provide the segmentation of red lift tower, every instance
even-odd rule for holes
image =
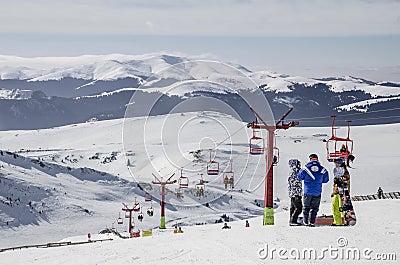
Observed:
[[[274,125],[269,125],[253,110],[255,109],[250,108],[256,117],[256,121],[261,121],[261,123],[253,122],[248,124],[248,127],[254,129],[263,129],[267,130],[267,150],[265,158],[266,158],[266,173],[264,195],[264,210],[263,225],[274,225],[274,220],[273,197],[273,176],[274,154],[274,148],[275,130],[283,129],[285,130],[291,127],[296,126],[300,123],[292,121],[288,123],[284,123],[285,118],[294,108],[290,108]]]
[[[133,233],[132,229],[133,231],[132,218],[132,212],[135,211],[135,206],[134,206],[131,208],[129,208],[124,202],[123,204],[124,208],[122,208],[122,211],[125,211],[126,214],[129,214],[129,221],[128,232],[131,238],[133,237]]]
[[[171,178],[176,174],[174,173],[165,181],[160,180],[157,176],[153,174],[154,177],[156,181],[151,182],[156,185],[160,185],[161,204],[161,210],[160,229],[165,229],[165,196],[167,193],[167,191],[165,187],[166,185],[173,184],[177,182],[177,180],[171,180]]]

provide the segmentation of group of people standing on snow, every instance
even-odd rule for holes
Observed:
[[[322,183],[329,183],[329,172],[319,163],[317,154],[311,154],[309,157],[310,161],[302,169],[301,162],[297,159],[293,159],[289,160],[289,165],[291,170],[288,179],[288,188],[290,200],[290,217],[289,224],[292,226],[305,225],[313,227],[315,224],[321,200],[322,188]],[[343,202],[348,201],[351,205],[350,196],[350,175],[346,167],[345,161],[341,159],[335,160],[334,177],[332,209],[334,218],[333,225],[342,225],[342,213],[345,206]],[[298,217],[303,211],[303,218],[302,223],[298,223]]]
[[[291,200],[290,213],[290,225],[295,226],[300,225],[315,226],[315,222],[319,209],[321,198],[322,188],[322,184],[329,182],[329,176],[328,171],[319,163],[317,154],[311,154],[309,157],[310,161],[306,164],[304,168],[301,168],[301,164],[299,160],[295,159],[288,160],[291,171],[288,181],[289,196]],[[301,212],[303,212],[303,217],[302,224],[297,223],[297,219]],[[304,194],[303,191],[303,187],[302,180],[304,183]]]

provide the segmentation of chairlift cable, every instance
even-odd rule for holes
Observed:
[[[399,108],[394,108],[378,110],[366,112],[359,113],[341,114],[335,115],[338,117],[354,116],[357,115],[367,115],[373,113],[385,112],[387,111],[400,110],[400,106]],[[330,118],[333,116],[321,116],[317,117],[301,118],[295,119],[298,121],[310,120],[323,119]]]
[[[387,112],[387,111],[400,110],[400,106],[396,108],[384,109],[366,112],[367,113],[357,113],[343,114],[335,115],[338,117],[343,117],[361,115],[367,115],[372,113]],[[299,118],[295,120],[300,121],[307,123],[312,123],[320,121],[324,119],[330,118],[333,116],[318,116],[320,117]],[[216,148],[220,146],[229,139],[238,133],[244,128],[246,128],[246,126],[242,127],[241,127],[233,133],[221,141],[213,148],[210,150],[215,150]],[[395,118],[399,118],[400,116],[388,116],[384,117],[363,118],[359,119],[353,119],[353,121],[371,120],[384,119]],[[189,166],[189,165],[193,162],[189,162],[182,167],[185,167]],[[338,119],[337,121],[344,121],[346,120],[342,120]]]
[[[399,118],[400,116],[400,115],[395,115],[397,116],[391,116],[377,117],[365,118],[357,119],[352,120],[354,121],[370,120],[382,119],[397,118]],[[338,120],[341,121],[346,121],[344,120]]]
[[[376,117],[364,118],[360,118],[352,119],[352,121],[356,121],[373,120],[386,119],[395,118],[399,118],[400,116],[398,115],[394,115],[396,116],[384,116]],[[316,120],[312,120],[302,121],[302,123],[316,123],[321,122],[324,120],[322,119],[318,119]],[[338,119],[335,121],[338,121],[343,122],[347,120],[345,119]]]

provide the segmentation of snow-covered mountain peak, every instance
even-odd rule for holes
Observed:
[[[73,57],[39,57],[27,58],[14,56],[0,55],[0,79],[14,79],[34,81],[38,81],[59,80],[66,77],[70,77],[78,79],[95,80],[105,80],[107,81],[125,78],[137,78],[143,76],[148,76],[169,66],[189,59],[183,56],[164,54],[150,53],[152,54],[136,55],[110,54],[108,55],[85,55]]]
[[[180,63],[187,62],[181,66],[176,66],[176,80],[186,76],[196,79],[211,79],[215,81],[225,82],[231,78],[237,77],[239,73],[248,76],[259,86],[268,91],[279,93],[287,93],[292,91],[295,84],[310,86],[320,83],[325,84],[334,92],[338,93],[355,90],[364,91],[374,97],[385,96],[400,96],[400,88],[378,84],[368,80],[351,76],[316,79],[297,76],[292,76],[267,70],[253,71],[239,64],[223,63],[219,65],[214,62],[206,63],[196,63],[195,60],[207,60],[205,56],[189,56],[181,54],[150,53],[139,55],[109,54],[105,55],[84,55],[73,57],[36,57],[30,58],[4,55],[0,55],[0,80],[27,80],[31,82],[39,81],[60,80],[67,77],[76,79],[96,81],[112,81],[129,78],[136,79],[141,84],[144,80],[153,75]],[[231,71],[227,70],[231,66]]]
[[[148,99],[153,95],[165,95],[164,108],[160,108],[156,114],[164,114],[165,110],[188,98],[202,95],[213,96],[232,104],[232,108],[243,110],[242,102],[237,95],[248,93],[252,94],[261,92],[265,95],[274,111],[281,113],[289,107],[294,107],[300,116],[313,116],[315,112],[330,114],[340,111],[361,111],[376,110],[396,107],[400,96],[400,85],[392,82],[376,82],[352,76],[320,78],[310,78],[274,72],[267,69],[260,71],[253,71],[239,64],[219,62],[213,56],[191,56],[179,54],[153,53],[140,55],[111,54],[107,55],[85,55],[73,57],[44,57],[28,58],[0,55],[0,88],[6,89],[0,94],[4,101],[2,108],[4,128],[17,128],[14,123],[22,118],[33,122],[28,128],[45,127],[80,122],[95,118],[100,120],[123,117],[123,109],[135,91],[139,91]],[[28,90],[43,93],[38,103],[38,97],[30,97]],[[54,115],[49,121],[60,121],[49,123],[43,121],[40,117]],[[25,92],[23,97],[17,89]],[[11,101],[17,99],[23,99],[16,103]]]

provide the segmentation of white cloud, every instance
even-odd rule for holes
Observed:
[[[352,35],[400,34],[400,27],[398,21],[400,13],[400,0],[338,0],[334,1],[314,0],[205,0],[198,1],[192,0],[152,0],[121,0],[117,1],[107,0],[74,0],[66,1],[40,0],[36,1],[6,0],[0,2],[3,11],[0,20],[0,33],[88,34],[155,35],[180,35],[271,36],[317,36]]]

